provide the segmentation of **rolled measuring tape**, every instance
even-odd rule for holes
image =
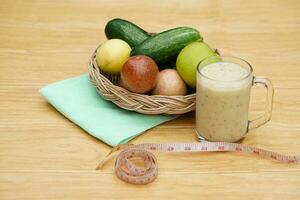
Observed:
[[[117,151],[122,150],[122,151],[117,157],[115,163],[115,172],[118,178],[128,183],[135,184],[145,184],[149,183],[153,181],[157,178],[158,174],[158,168],[157,161],[154,155],[150,152],[148,150],[164,152],[233,152],[237,152],[250,154],[255,155],[274,160],[280,162],[287,163],[291,163],[300,164],[300,156],[291,156],[285,155],[271,151],[266,150],[236,143],[218,142],[208,142],[192,143],[183,143],[157,144],[153,143],[135,144],[126,144],[120,145],[112,149],[111,151],[98,166],[96,170],[100,169],[107,160],[109,160],[112,154]],[[138,167],[130,160],[135,158],[141,158],[144,162],[144,167]]]

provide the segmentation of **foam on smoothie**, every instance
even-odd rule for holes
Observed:
[[[201,84],[206,85],[209,87],[231,89],[237,88],[250,85],[249,84],[249,80],[251,79],[247,79],[248,76],[250,72],[248,69],[242,67],[238,64],[229,62],[215,62],[217,63],[213,63],[206,66],[200,70],[203,75],[208,78],[202,79]]]

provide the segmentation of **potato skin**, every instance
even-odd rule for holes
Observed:
[[[185,83],[179,75],[176,70],[172,69],[166,69],[159,72],[157,78],[157,83],[155,87],[152,91],[151,93],[154,95],[158,95],[175,96],[182,96],[186,94],[187,90],[186,84]]]

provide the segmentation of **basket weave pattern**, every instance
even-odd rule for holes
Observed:
[[[169,115],[174,114],[181,114],[186,113],[195,109],[195,93],[183,96],[173,96],[153,95],[149,95],[133,93],[121,87],[117,86],[119,82],[120,76],[112,76],[105,73],[101,71],[97,65],[96,58],[96,51],[95,51],[89,61],[88,65],[89,77],[92,82],[96,87],[97,91],[101,96],[107,100],[111,101],[121,108],[128,110],[134,111],[145,114],[165,114]]]

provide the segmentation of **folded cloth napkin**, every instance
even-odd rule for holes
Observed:
[[[122,109],[111,102],[104,99],[98,94],[95,88],[89,80],[88,75],[83,75],[58,82],[46,86],[41,89],[40,90],[41,95],[60,112],[66,117],[95,137],[112,146],[115,146],[119,144],[125,143],[142,133],[148,129],[175,118],[175,116],[151,115],[146,115]]]

